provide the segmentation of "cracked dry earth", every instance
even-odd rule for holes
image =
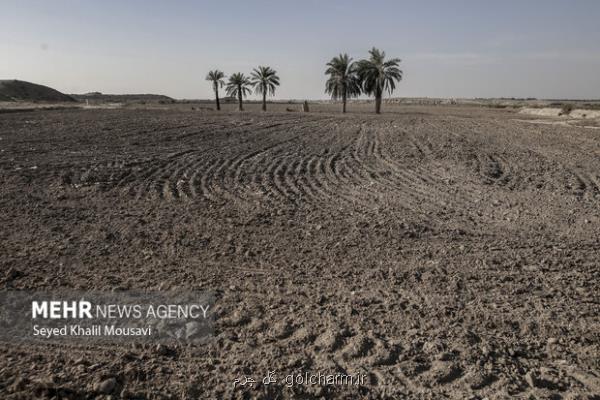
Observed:
[[[315,113],[223,113],[174,110],[74,110],[0,114],[0,254],[2,290],[68,288],[104,290],[129,289],[211,289],[216,291],[216,336],[203,346],[176,346],[0,343],[0,397],[4,399],[56,398],[77,399],[314,398],[369,399],[510,398],[589,399],[600,397],[600,208],[600,131],[518,121],[511,112],[461,108],[398,108],[384,115]],[[234,388],[233,381],[244,375],[259,378],[272,369],[280,376],[309,372],[365,374],[362,386],[286,385],[285,381]]]

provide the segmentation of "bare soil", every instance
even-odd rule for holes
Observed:
[[[217,294],[216,335],[207,345],[192,347],[0,344],[0,397],[7,399],[54,398],[138,398],[161,399],[202,398],[369,398],[373,399],[512,398],[592,399],[600,395],[600,190],[600,133],[593,129],[516,121],[527,117],[507,111],[444,107],[389,108],[381,117],[361,112],[345,115],[330,113],[330,108],[310,113],[193,111],[186,109],[61,110],[0,114],[0,260],[2,289],[215,289]],[[280,376],[308,372],[366,374],[365,384],[353,387],[296,385],[290,388],[281,380],[266,387],[259,380],[272,369]],[[260,382],[253,387],[233,387],[233,381],[246,374]]]

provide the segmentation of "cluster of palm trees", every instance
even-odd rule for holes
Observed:
[[[369,52],[369,58],[354,62],[347,54],[341,54],[330,61],[327,65],[326,73],[329,77],[326,82],[326,92],[335,100],[342,99],[342,113],[346,112],[347,99],[363,94],[375,96],[375,113],[380,113],[383,94],[385,92],[392,94],[398,82],[402,79],[403,73],[399,68],[400,59],[395,58],[386,60],[384,52],[374,47]],[[217,110],[220,110],[219,88],[226,86],[226,95],[238,98],[238,109],[243,112],[243,98],[247,97],[253,90],[257,94],[262,95],[262,110],[266,112],[266,101],[267,95],[273,96],[277,87],[280,83],[276,71],[267,66],[260,66],[253,70],[249,77],[240,72],[232,74],[226,83],[224,72],[217,70],[209,71],[206,79],[212,83],[215,94]]]
[[[346,113],[346,103],[348,98],[357,97],[362,94],[375,96],[375,113],[380,114],[383,93],[387,91],[390,95],[395,90],[396,84],[402,79],[403,73],[399,68],[400,59],[396,58],[385,60],[385,52],[373,47],[369,52],[370,58],[355,62],[345,53],[333,58],[328,64],[326,74],[330,76],[326,82],[326,92],[335,100],[342,99],[342,112]]]
[[[226,84],[224,80],[225,76],[223,72],[218,70],[210,71],[207,75],[206,80],[212,82],[216,100],[216,109],[220,110],[219,88],[226,86],[226,92],[228,96],[237,97],[239,111],[243,111],[243,98],[247,97],[253,90],[257,94],[262,95],[262,110],[266,112],[266,99],[267,95],[274,95],[276,87],[280,85],[279,78],[275,70],[267,66],[260,66],[252,71],[250,78],[238,72],[231,75]]]

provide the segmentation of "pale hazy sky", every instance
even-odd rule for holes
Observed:
[[[67,93],[98,91],[106,93],[157,93],[179,98],[210,98],[211,88],[204,78],[208,69],[219,68],[227,74],[239,71],[247,73],[258,64],[270,65],[278,71],[282,82],[276,98],[324,98],[324,64],[334,55],[345,51],[356,59],[365,57],[369,48],[376,45],[390,56],[401,58],[405,77],[394,96],[478,97],[600,98],[600,0],[453,1],[251,0],[222,1],[0,0],[0,79],[20,79],[48,85]]]

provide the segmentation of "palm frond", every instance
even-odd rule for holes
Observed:
[[[254,88],[255,93],[262,95],[262,94],[273,95],[275,94],[276,87],[280,85],[280,81],[276,71],[270,67],[266,66],[260,66],[252,70],[251,77],[251,84]]]
[[[211,70],[207,75],[205,79],[209,81],[213,82],[213,86],[218,86],[222,87],[224,85],[224,81],[225,75],[222,71],[218,70]]]
[[[250,93],[250,89],[251,83],[250,79],[242,73],[235,73],[230,76],[226,86],[226,93],[230,96],[237,96],[241,93],[242,97],[246,97]]]
[[[357,73],[357,66],[347,54],[341,54],[332,58],[331,61],[326,64],[327,68],[324,74],[329,75],[325,85],[325,92],[331,95],[332,99],[338,99],[344,97],[354,97],[360,95],[361,91]]]
[[[396,83],[402,80],[403,74],[399,67],[401,60],[397,58],[385,60],[385,52],[373,47],[369,52],[371,58],[362,60],[357,63],[357,73],[361,81],[361,85],[364,92],[369,95],[376,94],[382,94],[385,90],[391,95],[396,87]]]

